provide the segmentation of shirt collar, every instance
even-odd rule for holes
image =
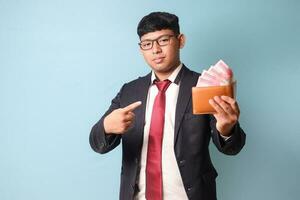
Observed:
[[[182,68],[182,65],[184,64],[180,63],[179,65],[172,73],[167,79],[171,81],[173,84],[174,82],[179,73]],[[155,72],[152,70],[151,79],[151,83],[153,83],[156,78]],[[176,83],[177,81],[175,83],[177,84],[179,83]]]

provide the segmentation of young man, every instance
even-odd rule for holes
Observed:
[[[192,115],[191,88],[197,84],[199,74],[188,69],[180,60],[180,49],[184,47],[185,37],[179,30],[178,17],[172,14],[163,12],[154,12],[144,17],[138,25],[137,31],[140,38],[140,50],[145,60],[152,70],[148,75],[139,78],[123,85],[117,96],[113,99],[110,107],[104,115],[93,127],[90,134],[90,146],[97,152],[102,154],[110,151],[122,142],[122,160],[120,194],[120,199],[125,200],[137,199],[158,200],[182,200],[186,199],[197,200],[216,200],[216,185],[215,180],[217,173],[211,161],[208,148],[211,137],[219,151],[225,154],[234,155],[240,151],[245,143],[245,135],[238,122],[240,112],[236,100],[226,96],[212,98],[210,102],[217,112],[213,115]]]

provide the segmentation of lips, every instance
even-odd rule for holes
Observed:
[[[162,61],[163,63],[164,57],[156,57],[158,58],[154,58],[153,61],[157,64],[161,63]]]

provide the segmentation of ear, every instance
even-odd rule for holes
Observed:
[[[186,41],[186,38],[184,34],[180,34],[178,37],[179,43],[179,47],[181,50],[184,46]]]

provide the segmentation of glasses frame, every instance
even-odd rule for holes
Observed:
[[[145,51],[150,50],[153,48],[154,42],[156,42],[160,47],[162,46],[166,46],[170,44],[170,40],[172,37],[176,37],[177,39],[178,35],[170,34],[164,34],[166,35],[162,35],[157,38],[153,40],[147,39],[138,43],[138,44],[140,47],[140,49]],[[159,40],[163,37],[165,37],[166,36],[170,37],[169,38],[168,44],[164,44],[164,45],[159,44]],[[147,49],[143,49],[142,46],[142,42],[144,42],[147,41],[151,42],[151,48]]]

